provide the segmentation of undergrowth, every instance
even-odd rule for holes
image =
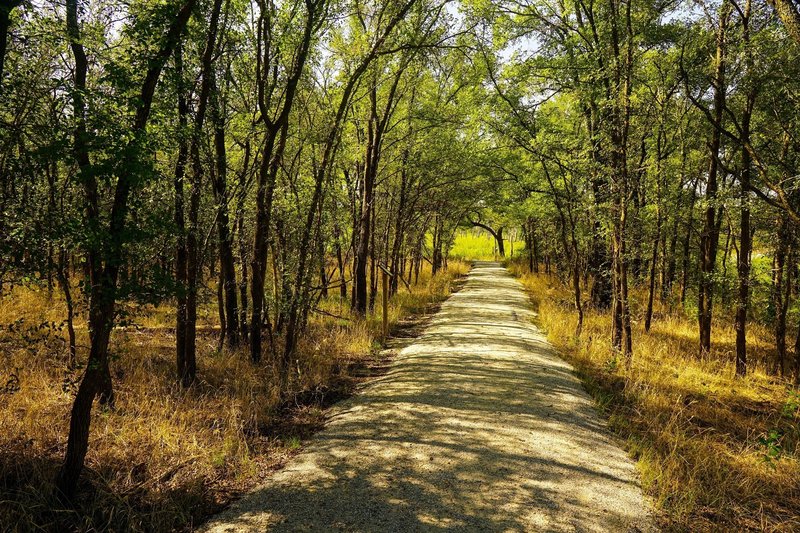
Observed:
[[[577,318],[569,289],[552,276],[531,274],[520,264],[510,264],[510,269],[520,278],[530,294],[540,325],[556,348],[573,365],[584,384],[608,418],[611,429],[626,441],[628,450],[637,460],[644,487],[661,513],[661,526],[668,531],[797,531],[800,527],[800,463],[798,455],[800,396],[786,381],[766,373],[773,356],[768,329],[757,324],[748,325],[750,371],[745,379],[734,378],[735,334],[730,316],[718,316],[713,326],[713,352],[699,359],[696,320],[665,305],[658,306],[650,333],[644,333],[640,316],[645,294],[634,290],[632,305],[634,313],[633,361],[629,370],[610,348],[610,314],[588,309],[580,338],[574,336]]]
[[[67,311],[56,295],[30,286],[17,288],[0,302],[0,495],[0,530],[29,531],[166,531],[191,528],[280,465],[300,446],[301,440],[323,425],[325,405],[349,393],[348,371],[354,364],[373,358],[380,345],[381,318],[378,312],[361,321],[350,314],[348,302],[333,296],[321,302],[299,344],[289,399],[276,388],[270,365],[251,365],[246,350],[219,349],[213,301],[202,311],[198,345],[198,382],[187,391],[175,385],[173,307],[128,307],[126,317],[131,326],[115,330],[112,341],[112,371],[117,399],[114,410],[95,409],[92,421],[90,444],[76,508],[64,509],[52,496],[52,481],[64,455],[70,408],[82,370],[67,371],[66,331],[61,323]],[[409,292],[404,286],[391,301],[390,324],[411,313],[418,313],[449,294],[453,280],[467,272],[467,264],[451,260],[448,271],[432,278],[427,270]],[[79,362],[85,358],[88,342],[85,321],[76,322]]]

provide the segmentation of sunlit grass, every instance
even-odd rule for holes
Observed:
[[[270,468],[280,464],[323,419],[321,408],[312,405],[295,412],[289,421],[280,407],[287,394],[278,390],[268,354],[264,365],[251,365],[245,348],[220,350],[217,332],[198,336],[198,382],[188,391],[177,387],[174,376],[174,308],[167,304],[157,307],[130,306],[130,320],[140,328],[116,329],[112,341],[112,371],[117,399],[114,411],[95,409],[79,513],[62,510],[51,495],[51,482],[64,453],[71,403],[82,372],[66,370],[66,331],[57,327],[67,313],[57,289],[50,300],[47,292],[19,286],[0,303],[0,386],[9,385],[0,396],[0,525],[17,524],[18,530],[68,530],[165,531],[191,524],[254,483]],[[292,373],[291,391],[335,391],[351,363],[374,357],[383,327],[378,310],[365,319],[356,318],[335,291],[317,307],[329,314],[313,313],[299,345]],[[453,281],[469,269],[466,263],[450,260],[448,270],[433,277],[425,267],[410,292],[402,285],[390,305],[389,324],[448,296]],[[76,320],[79,362],[85,360],[88,343],[83,307]],[[201,324],[215,331],[217,324],[215,301],[204,302]],[[40,327],[44,320],[55,322],[56,326]]]
[[[511,264],[511,268],[525,285],[538,312],[538,322],[552,343],[573,364],[584,383],[608,416],[613,430],[626,439],[629,451],[637,458],[644,486],[664,515],[666,529],[708,531],[743,530],[796,531],[800,526],[800,466],[797,449],[800,438],[797,397],[785,381],[766,374],[771,352],[768,329],[759,325],[750,326],[751,373],[744,379],[734,379],[734,334],[729,316],[718,316],[713,329],[714,350],[706,358],[698,358],[697,325],[694,319],[660,306],[650,332],[645,334],[638,320],[634,324],[634,359],[629,370],[610,349],[610,316],[588,310],[580,339],[574,337],[576,318],[569,290],[553,277],[528,274],[524,267]],[[644,294],[634,290],[635,308],[641,310]]]
[[[497,247],[496,241],[486,230],[475,229],[457,230],[453,245],[450,251],[450,257],[466,260],[498,260]],[[511,241],[506,237],[504,244],[507,257],[516,256],[523,252],[524,248],[524,241]]]

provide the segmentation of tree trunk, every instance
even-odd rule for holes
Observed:
[[[777,356],[775,372],[785,376],[787,358],[786,339],[786,326],[789,297],[791,293],[791,282],[790,278],[791,268],[785,268],[789,242],[789,216],[783,213],[778,229],[778,241],[773,260],[772,291],[772,298],[775,311],[775,323],[774,330]]]
[[[666,268],[662,285],[661,296],[662,302],[666,302],[673,292],[673,285],[675,281],[676,265],[676,253],[681,207],[682,207],[683,185],[681,185],[681,190],[679,194],[671,230],[668,249],[665,256],[666,262]]]
[[[794,349],[794,382],[796,387],[800,386],[800,326],[799,324]],[[792,268],[792,266],[789,267]]]
[[[722,215],[722,206],[717,207],[719,161],[721,145],[721,131],[725,104],[726,32],[730,11],[730,6],[727,0],[723,0],[720,10],[719,25],[716,42],[714,101],[712,138],[710,144],[710,159],[706,190],[706,207],[700,245],[700,272],[698,302],[698,314],[700,349],[701,355],[708,354],[711,346],[711,329],[715,270],[719,236],[719,219]]]
[[[607,238],[597,214],[593,215],[591,243],[587,261],[588,269],[592,276],[593,281],[590,298],[595,309],[603,310],[608,309],[612,302],[613,280],[611,261],[609,257]],[[596,131],[598,127],[598,112],[596,108],[596,104],[592,103],[587,109],[586,114],[591,140],[591,153],[594,164],[593,175],[591,181],[595,210],[603,209],[608,196],[606,180],[600,177],[600,173],[595,169],[606,163],[601,155],[599,135]]]
[[[334,219],[334,236],[337,264],[340,280],[340,297],[343,301],[347,299],[347,284],[344,259],[340,240],[341,236],[341,231],[338,222]]]
[[[276,136],[272,133],[267,133],[260,166],[258,188],[256,192],[256,219],[252,262],[251,267],[251,299],[252,303],[250,325],[250,350],[251,360],[255,363],[260,362],[262,355],[261,351],[264,292],[269,242],[268,237],[276,179],[279,162],[273,151],[282,153],[286,137],[286,127],[280,130],[280,149],[274,150]]]
[[[182,47],[180,43],[175,48],[175,67],[178,80],[178,112],[180,133],[177,159],[174,176],[174,221],[176,228],[176,254],[175,275],[177,290],[176,317],[176,369],[178,381],[186,387],[191,381],[186,362],[186,335],[187,303],[186,288],[188,271],[187,262],[186,234],[184,208],[184,191],[183,187],[188,151],[185,135],[187,125],[188,107],[184,90]]]
[[[220,268],[217,284],[217,301],[218,317],[220,325],[220,335],[217,350],[221,351],[226,340],[227,324],[224,295],[224,279],[222,273],[222,269]]]
[[[800,45],[800,8],[797,3],[790,0],[768,0],[768,2],[776,11],[780,19],[786,28],[787,32],[796,43]]]
[[[88,325],[90,333],[90,350],[86,368],[71,411],[70,428],[64,462],[56,477],[56,488],[59,495],[66,500],[73,500],[88,448],[89,433],[93,400],[99,393],[101,402],[114,403],[108,361],[108,347],[114,320],[118,274],[123,261],[121,243],[125,231],[129,196],[135,183],[131,175],[123,173],[118,175],[107,229],[108,243],[90,243],[87,248],[91,278],[90,304]],[[142,84],[131,133],[134,140],[126,147],[125,154],[135,153],[133,145],[145,129],[149,118],[153,96],[165,62],[171,55],[193,10],[196,0],[187,0],[173,19],[157,53],[151,60]],[[67,29],[72,50],[76,61],[73,106],[78,122],[75,133],[75,158],[82,172],[89,161],[85,140],[86,134],[82,93],[85,89],[87,65],[81,42],[77,14],[77,0],[67,0]],[[100,224],[98,183],[92,174],[83,176],[88,224]],[[127,154],[121,162],[123,172],[140,163]]]
[[[214,126],[214,141],[216,160],[216,170],[214,182],[214,194],[217,205],[217,227],[219,247],[220,276],[224,298],[224,313],[226,317],[226,327],[223,331],[223,335],[229,347],[236,347],[239,343],[239,313],[237,303],[237,288],[233,247],[233,237],[229,225],[229,217],[227,183],[227,160],[224,117],[221,110],[221,104],[214,77],[212,72],[212,119]]]
[[[501,258],[505,258],[505,251],[503,233],[503,227],[499,227],[497,231],[496,236],[495,235],[499,254]]]
[[[258,26],[257,88],[260,119],[266,127],[266,131],[259,174],[256,198],[256,217],[252,267],[252,281],[251,285],[252,311],[250,325],[250,351],[252,362],[261,361],[261,335],[263,318],[264,284],[269,246],[269,229],[276,178],[286,145],[290,112],[293,106],[299,82],[304,70],[317,22],[319,3],[308,2],[303,32],[291,69],[287,74],[286,86],[281,93],[280,110],[275,119],[266,95],[274,92],[273,80],[272,45],[273,32],[271,16],[267,13],[261,13]]]
[[[527,250],[529,272],[534,274],[539,268],[534,259],[534,232],[533,221],[529,219],[523,226],[524,230],[525,246]]]
[[[401,176],[401,180],[397,211],[395,215],[394,236],[392,245],[390,270],[391,272],[389,292],[391,297],[398,292],[398,283],[399,279],[402,275],[401,260],[401,252],[404,241],[404,214],[406,207],[406,190],[408,181],[407,168],[408,152],[406,149],[403,153]]]
[[[248,283],[247,250],[244,232],[244,205],[247,195],[247,177],[250,159],[251,149],[250,141],[246,140],[244,148],[245,152],[242,170],[239,175],[238,184],[239,188],[236,212],[236,226],[239,254],[239,259],[241,274],[241,279],[239,285],[239,297],[240,301],[239,310],[239,323],[241,339],[246,343],[248,340],[248,326],[247,322],[248,302]]]
[[[648,299],[644,325],[645,331],[649,333],[652,321],[657,269],[659,246],[666,247],[663,240],[664,234],[663,226],[664,222],[662,203],[662,196],[666,186],[663,181],[662,165],[665,139],[664,125],[667,119],[666,116],[663,116],[658,129],[656,145],[656,184],[657,188],[655,201],[656,215],[656,234],[653,245],[650,261],[648,295]],[[662,267],[662,276],[663,278],[664,272]]]
[[[68,274],[68,265],[69,255],[66,250],[60,250],[57,271],[57,279],[64,295],[65,301],[67,308],[68,351],[67,369],[74,370],[76,366],[77,355],[76,344],[76,336],[74,326],[74,307]]]
[[[202,257],[200,256],[199,217],[204,170],[200,152],[200,146],[207,107],[212,86],[212,64],[222,0],[214,0],[207,38],[201,61],[201,84],[189,151],[192,165],[189,202],[188,225],[186,229],[187,270],[186,279],[186,307],[183,366],[179,371],[182,386],[187,387],[194,382],[196,375],[196,331],[198,290],[202,275]]]
[[[437,214],[435,220],[433,240],[432,244],[433,248],[432,253],[432,276],[436,275],[442,268],[442,243],[443,223],[441,215]]]
[[[653,311],[654,298],[656,275],[656,268],[658,257],[658,245],[660,240],[662,221],[660,211],[657,216],[656,239],[653,244],[649,276],[649,285],[647,307],[645,317],[645,322],[644,327],[646,332],[649,332],[651,326]]]
[[[694,208],[697,196],[697,185],[699,181],[699,175],[694,180],[690,195],[690,199],[688,211],[688,217],[686,223],[686,228],[684,236],[682,254],[682,274],[680,299],[681,307],[685,306],[686,294],[689,281],[690,270],[690,251],[694,221]]]
[[[92,332],[90,351],[85,372],[72,407],[69,428],[69,434],[64,462],[56,477],[56,487],[60,495],[68,500],[73,498],[88,449],[92,406],[94,398],[106,388],[105,382],[109,374],[108,361],[108,345],[113,322],[110,318],[114,312],[114,300],[106,298],[93,298],[90,306],[89,327]],[[116,282],[116,275],[109,273],[104,279],[105,285],[103,290],[99,289],[93,290],[94,295],[99,296],[109,290],[114,294],[109,282]]]
[[[501,227],[495,230],[486,224],[476,221],[470,221],[471,225],[475,227],[479,227],[489,232],[492,236],[495,239],[498,253],[501,257],[505,257],[505,252],[503,234],[503,228]]]
[[[576,338],[581,335],[584,315],[583,311],[580,278],[580,257],[572,206],[568,203],[564,206],[555,187],[545,159],[541,158],[541,162],[544,173],[549,185],[551,193],[559,215],[561,240],[565,255],[571,267],[574,302],[578,317],[575,333]],[[569,191],[566,179],[561,171],[565,190]],[[568,228],[570,233],[568,239],[567,232]]]
[[[376,213],[376,203],[373,200],[371,218],[372,222],[371,226],[370,237],[369,255],[370,263],[370,272],[369,279],[370,283],[369,304],[369,311],[374,311],[378,287],[377,262],[378,251],[376,245],[376,229],[377,224]]]
[[[740,245],[737,265],[738,281],[738,289],[735,324],[736,338],[736,376],[743,377],[746,373],[747,363],[746,325],[749,297],[751,262],[752,236],[750,222],[750,201],[751,173],[752,165],[750,153],[746,147],[750,142],[750,123],[756,97],[755,87],[748,88],[745,108],[743,112],[741,123],[741,138],[743,146],[741,148],[740,201]],[[747,74],[751,74],[752,64],[750,53],[749,24],[751,8],[751,1],[747,0],[742,18],[745,61],[747,68]]]
[[[374,180],[370,177],[371,169],[366,168],[362,180],[362,194],[361,213],[358,224],[357,238],[355,256],[355,266],[353,278],[353,285],[354,297],[353,308],[356,313],[362,316],[366,315],[368,299],[367,280],[367,268],[371,230],[371,219],[373,198]]]

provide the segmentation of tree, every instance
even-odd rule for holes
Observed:
[[[130,127],[130,139],[123,148],[109,215],[105,228],[101,219],[99,190],[96,176],[87,171],[86,150],[81,146],[85,138],[80,96],[72,101],[76,111],[76,158],[85,192],[86,222],[89,227],[102,232],[85,244],[89,262],[91,285],[89,323],[91,345],[85,372],[80,384],[71,412],[69,434],[64,462],[57,476],[56,485],[60,494],[70,500],[74,495],[87,451],[93,400],[98,393],[109,392],[108,348],[115,311],[117,284],[122,261],[122,242],[125,234],[130,195],[138,187],[142,177],[135,174],[142,171],[142,149],[154,95],[164,65],[173,52],[195,5],[196,0],[188,0],[179,6],[177,13],[167,26],[156,50],[149,58],[148,66],[141,83]],[[77,29],[77,0],[68,0],[68,31],[76,61],[74,95],[79,95],[85,91],[86,66]]]

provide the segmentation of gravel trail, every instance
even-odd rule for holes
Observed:
[[[650,531],[655,529],[631,460],[612,438],[569,365],[559,358],[531,322],[532,312],[522,286],[498,263],[476,263],[461,291],[449,297],[420,338],[400,351],[389,372],[334,409],[328,424],[286,467],[204,527],[206,531],[366,531]]]

